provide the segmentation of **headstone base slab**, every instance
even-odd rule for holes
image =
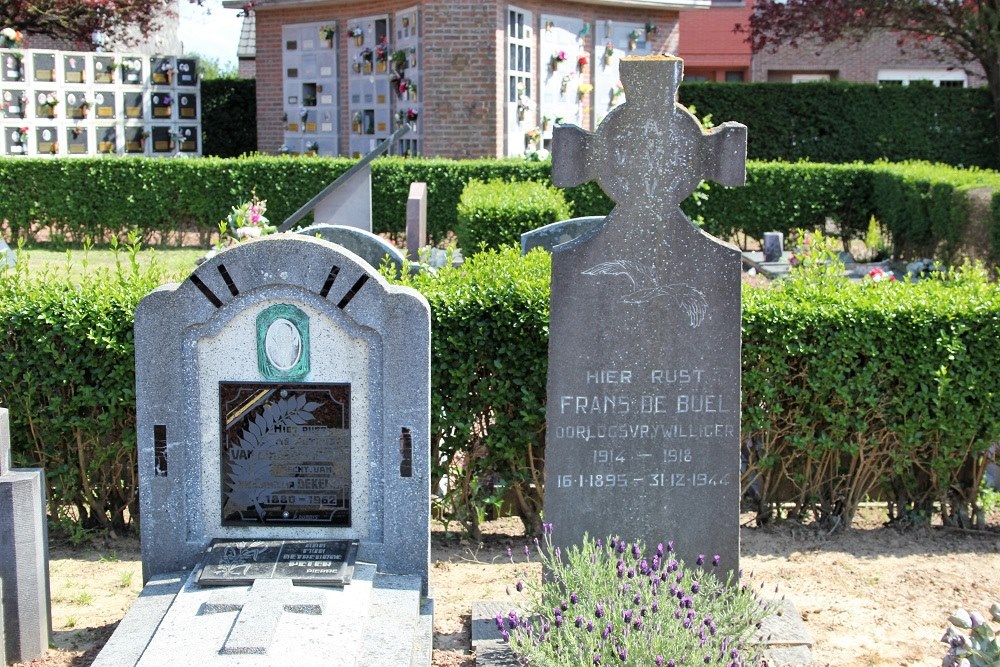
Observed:
[[[309,603],[320,600],[322,614],[287,608],[278,618],[273,640],[263,653],[224,652],[226,643],[232,640],[242,610],[218,611],[220,598],[250,596],[251,586],[198,587],[195,573],[164,574],[151,579],[93,665],[97,667],[165,667],[180,664],[196,664],[200,667],[262,667],[280,662],[304,667],[334,665],[372,667],[390,664],[426,667],[430,666],[432,631],[432,602],[421,596],[421,577],[378,574],[372,564],[358,562],[351,585],[342,588],[293,586],[294,595]]]

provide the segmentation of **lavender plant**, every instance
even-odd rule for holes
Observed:
[[[572,546],[563,553],[551,542],[551,524],[543,524],[543,544],[536,539],[536,550],[547,576],[540,585],[519,579],[516,583],[517,608],[495,618],[498,633],[523,664],[551,666],[609,665],[626,664],[675,667],[681,665],[723,665],[730,667],[759,664],[760,658],[754,635],[769,609],[746,584],[736,585],[730,572],[724,583],[718,576],[721,556],[699,557],[693,568],[674,556],[672,541],[648,551],[642,542],[629,543],[622,539],[594,540],[585,535],[581,546]],[[529,560],[531,550],[526,546],[524,552]]]
[[[943,667],[994,667],[1000,664],[1000,638],[979,612],[969,612],[963,609],[958,609],[949,618],[950,624],[941,641],[950,646],[942,662]],[[1000,622],[1000,603],[994,603],[989,610],[993,621]],[[961,632],[961,630],[969,630],[968,634]]]

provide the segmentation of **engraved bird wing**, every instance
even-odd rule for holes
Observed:
[[[690,326],[694,328],[700,326],[704,319],[707,312],[707,301],[701,292],[684,284],[673,284],[665,286],[659,286],[638,290],[624,297],[623,302],[628,303],[644,303],[663,296],[671,297],[689,318]]]
[[[596,276],[603,275],[623,275],[629,278],[635,290],[643,283],[650,283],[655,286],[656,282],[656,273],[654,267],[627,260],[615,260],[601,263],[583,271],[584,275]]]

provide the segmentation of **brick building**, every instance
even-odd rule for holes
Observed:
[[[557,119],[592,129],[614,105],[623,102],[617,72],[618,59],[623,56],[678,51],[679,10],[707,8],[710,0],[589,0],[523,1],[510,4],[496,0],[394,0],[342,1],[263,0],[254,5],[259,151],[356,155],[366,153],[403,122],[413,129],[395,150],[399,153],[462,158],[522,154],[528,149],[546,147]]]
[[[678,55],[685,59],[685,81],[748,81],[799,82],[822,80],[840,80],[868,83],[905,84],[915,80],[927,80],[937,85],[961,87],[984,85],[984,81],[980,67],[941,60],[918,43],[908,44],[900,48],[896,34],[878,33],[859,44],[803,45],[798,48],[782,47],[774,53],[764,52],[752,55],[744,34],[733,32],[737,24],[747,25],[752,11],[753,0],[712,0],[708,11],[683,11],[680,15],[680,39]]]
[[[680,38],[678,55],[685,60],[685,81],[743,82],[751,80],[751,51],[744,35],[734,32],[735,25],[747,23],[749,11],[746,0],[712,0],[710,8],[706,11],[683,11],[680,15]]]

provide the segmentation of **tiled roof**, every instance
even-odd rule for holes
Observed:
[[[253,10],[245,11],[237,51],[237,59],[253,59],[256,55],[256,26],[255,13]]]

